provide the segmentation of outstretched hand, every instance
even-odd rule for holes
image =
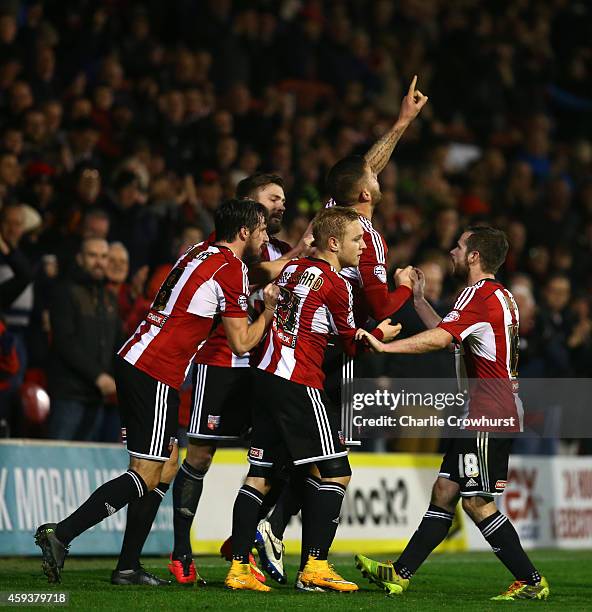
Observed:
[[[362,340],[375,352],[384,352],[384,347],[383,343],[374,336],[363,329],[358,329],[355,336],[356,340]]]
[[[415,75],[410,85],[407,93],[402,101],[398,120],[407,123],[411,123],[419,113],[428,101],[428,97],[416,88],[418,77]]]

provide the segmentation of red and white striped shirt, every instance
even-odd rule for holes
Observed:
[[[268,243],[262,248],[261,261],[268,262],[275,261],[290,251],[292,248],[289,244],[276,238],[271,236]]]
[[[280,299],[276,307],[272,326],[264,341],[258,368],[300,384],[323,390],[325,376],[321,369],[329,334],[336,334],[342,338],[344,350],[353,356],[358,350],[355,340],[356,328],[353,313],[353,297],[351,285],[340,276],[328,262],[314,258],[301,258],[288,263],[283,269],[276,282],[280,289]],[[377,329],[374,335],[381,339],[383,334]]]
[[[235,355],[230,348],[223,325],[219,323],[198,351],[194,359],[195,363],[223,367],[250,367],[250,357],[249,353],[239,356]],[[271,236],[269,243],[262,249],[261,261],[273,261],[279,258],[292,249],[290,245]],[[259,313],[263,311],[262,302],[262,289],[249,296],[249,303],[255,312]],[[207,241],[216,241],[213,233]]]
[[[461,346],[462,361],[458,369],[459,380],[466,376],[469,382],[469,418],[486,417],[491,419],[514,417],[516,428],[503,428],[507,431],[521,431],[522,409],[520,400],[513,392],[517,381],[519,312],[512,294],[495,279],[484,279],[462,291],[453,308],[438,325],[450,333]],[[488,428],[474,428],[484,430]]]
[[[411,296],[412,292],[408,287],[402,286],[391,292],[388,286],[387,279],[386,260],[388,249],[386,242],[383,237],[373,226],[371,220],[362,215],[358,215],[364,232],[363,237],[366,246],[361,255],[359,266],[345,268],[339,273],[350,282],[354,288],[354,313],[357,324],[363,327],[370,316],[376,321],[381,321],[401,308]]]
[[[201,243],[190,248],[177,262],[162,285],[145,319],[138,327],[134,334],[119,351],[119,356],[161,382],[178,389],[184,381],[188,367],[199,346],[211,331],[214,317],[218,316],[242,318],[247,317],[248,299],[248,284],[247,267],[229,248]]]

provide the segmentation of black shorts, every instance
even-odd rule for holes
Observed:
[[[327,396],[324,391],[298,384],[275,375],[259,370],[254,370],[253,427],[252,441],[248,456],[249,463],[263,467],[270,468],[284,462],[287,454],[294,465],[313,463],[337,457],[348,456],[340,426],[338,413],[333,409]]]
[[[115,363],[115,380],[122,421],[126,429],[127,448],[130,455],[143,459],[166,461],[170,456],[171,438],[176,437],[178,426],[179,398],[178,391],[159,381],[127,362],[118,356]]]
[[[187,434],[189,438],[209,440],[237,440],[243,437],[251,427],[251,409],[252,371],[250,367],[221,367],[195,363],[193,367],[192,380],[193,389],[192,393],[191,414]]]
[[[354,358],[344,353],[339,340],[331,340],[327,346],[324,357],[323,368],[325,379],[324,389],[333,406],[340,410],[340,416],[341,430],[344,434],[346,446],[356,446],[361,444],[358,438],[358,434],[353,424],[354,413],[352,404],[349,400],[351,396],[354,376]]]
[[[440,469],[439,476],[447,478],[459,484],[461,496],[468,497],[478,495],[487,497],[500,495],[504,492],[507,482],[508,464],[512,443],[512,438],[494,438],[487,432],[474,432],[474,436],[448,440],[444,457]]]

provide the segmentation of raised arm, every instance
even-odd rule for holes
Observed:
[[[429,329],[433,329],[441,322],[442,318],[433,308],[425,298],[424,294],[425,282],[425,278],[424,273],[418,268],[414,268],[413,273],[415,276],[413,287],[413,291],[414,307],[418,315],[424,324]]]
[[[417,82],[417,74],[413,79],[408,91],[402,102],[399,115],[395,123],[371,148],[366,154],[365,158],[375,174],[378,174],[384,169],[390,158],[396,145],[404,132],[428,101],[428,97],[424,95],[418,90],[415,89]]]

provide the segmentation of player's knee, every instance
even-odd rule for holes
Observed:
[[[245,480],[245,484],[256,489],[264,496],[268,494],[271,489],[272,481],[271,479],[264,476],[253,476],[250,470]]]
[[[137,459],[130,462],[130,468],[140,475],[146,486],[149,492],[156,488],[161,481],[161,476],[164,463],[147,460],[139,460]]]
[[[479,496],[462,497],[462,505],[463,509],[475,523],[479,522],[494,512],[495,512],[496,508],[492,498]]]
[[[471,517],[474,512],[476,508],[475,499],[474,497],[463,497],[462,500],[462,507],[465,512],[470,515]]]
[[[308,474],[320,480],[322,478],[321,477],[320,473],[316,464],[312,464],[310,467]]]
[[[439,477],[434,484],[431,497],[431,503],[450,512],[454,512],[458,499],[459,493],[459,487],[457,483],[445,478]]]
[[[345,488],[347,488],[352,477],[348,476],[343,476],[345,477],[340,477],[322,478],[322,483],[337,483],[341,485]]]
[[[274,478],[274,471],[273,466],[263,466],[251,464],[244,484],[246,484],[255,488],[263,494],[266,495],[270,491]]]
[[[216,450],[216,446],[197,444],[191,441],[188,446],[187,453],[185,461],[193,468],[198,471],[205,474],[209,470]]]
[[[345,487],[348,484],[352,473],[347,455],[341,457],[336,457],[322,461],[320,461],[316,464],[321,478],[323,480],[332,480],[341,482],[343,478]]]

